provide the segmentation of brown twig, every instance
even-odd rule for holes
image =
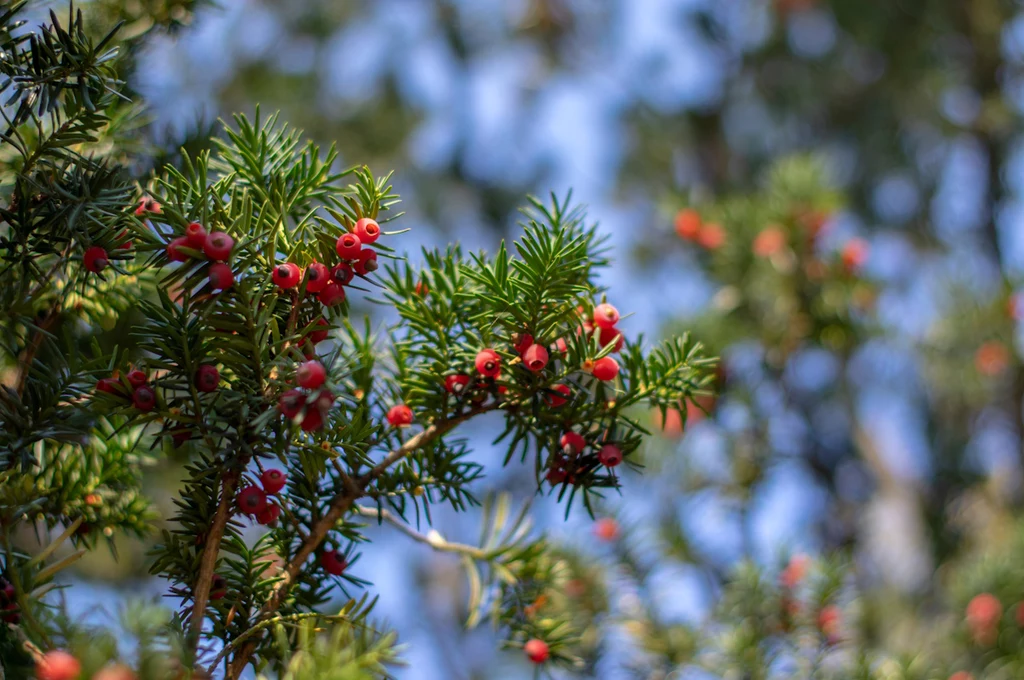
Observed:
[[[225,475],[221,488],[221,497],[212,523],[205,540],[199,575],[193,590],[193,605],[188,638],[191,648],[195,649],[199,641],[206,607],[208,603],[221,542],[230,514],[230,508],[234,495],[236,475]]]

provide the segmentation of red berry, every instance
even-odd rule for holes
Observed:
[[[306,268],[306,290],[311,293],[319,293],[331,281],[331,274],[329,269],[322,263],[314,262]]]
[[[827,605],[820,610],[817,620],[817,624],[820,631],[825,637],[829,644],[837,644],[840,640],[839,630],[841,619],[841,613],[838,607],[834,605]]]
[[[412,424],[413,420],[413,412],[409,406],[403,404],[397,405],[390,408],[387,414],[387,420],[392,427],[403,427]]]
[[[339,576],[343,574],[347,566],[344,556],[339,556],[336,550],[327,550],[322,553],[320,557],[320,564],[328,574],[335,576]]]
[[[133,240],[127,240],[117,247],[120,249],[130,249],[133,244]],[[123,229],[117,236],[116,240],[120,241],[121,239],[125,239],[129,234],[129,229]]]
[[[606,444],[598,451],[598,459],[601,464],[607,467],[614,467],[619,465],[623,459],[623,454],[620,448],[613,444]]]
[[[480,374],[486,377],[497,377],[500,372],[500,356],[492,349],[484,349],[479,352],[475,359],[475,367]]]
[[[867,260],[869,252],[869,245],[865,240],[858,238],[853,238],[845,244],[841,252],[841,257],[844,267],[851,273],[857,271],[864,265]]]
[[[335,399],[333,393],[326,389],[321,389],[314,402],[317,408],[323,412],[325,412],[333,406]]]
[[[316,389],[323,385],[326,379],[326,370],[320,362],[315,360],[311,360],[300,364],[296,371],[296,379],[300,387],[311,389]]]
[[[547,643],[541,640],[535,638],[527,641],[524,647],[524,652],[531,662],[538,664],[544,663],[549,657],[549,647]]]
[[[701,228],[696,240],[700,245],[709,250],[715,250],[724,245],[726,238],[725,232],[721,225],[714,223],[706,223]]]
[[[331,275],[334,281],[343,286],[349,284],[353,279],[355,274],[351,266],[346,262],[341,262],[333,267],[331,271]]]
[[[606,517],[596,521],[594,527],[594,531],[597,538],[603,541],[610,542],[616,540],[619,535],[619,526],[615,519]]]
[[[275,503],[268,503],[264,509],[255,515],[258,523],[265,526],[274,523],[279,517],[281,513],[281,507]]]
[[[204,227],[199,222],[192,222],[185,228],[185,236],[188,246],[200,251],[204,248],[208,235]]]
[[[133,393],[133,404],[136,409],[147,412],[153,410],[156,405],[156,396],[154,390],[147,385],[143,385],[136,388]]]
[[[119,664],[105,666],[92,676],[92,680],[138,680],[138,676],[127,666]]]
[[[568,344],[564,338],[558,338],[554,344],[553,347],[556,352],[560,354],[567,354],[568,350]]]
[[[323,424],[323,416],[321,412],[318,408],[309,408],[306,412],[300,424],[301,430],[308,432],[319,430]]]
[[[143,197],[140,201],[138,206],[135,211],[135,216],[143,216],[145,213],[162,214],[162,208],[161,204],[151,197]]]
[[[261,488],[254,486],[247,486],[238,493],[237,499],[237,505],[240,511],[249,515],[255,515],[264,510],[267,506],[267,495]]]
[[[120,396],[124,396],[123,387],[121,383],[117,379],[111,378],[102,378],[97,381],[96,386],[96,391]]]
[[[265,492],[272,495],[276,494],[282,490],[286,483],[287,479],[286,473],[278,469],[267,469],[260,476],[261,483]]]
[[[539,344],[533,344],[523,353],[522,357],[524,365],[530,370],[534,372],[538,372],[544,369],[548,362],[549,358],[548,352],[546,348]]]
[[[206,255],[213,260],[224,261],[229,259],[235,241],[227,234],[223,232],[213,232],[208,235],[205,242],[203,250]]]
[[[376,241],[380,235],[381,231],[379,225],[375,220],[368,218],[362,218],[355,223],[354,232],[358,237],[362,244],[370,244]]]
[[[210,600],[219,600],[224,598],[227,594],[227,582],[225,578],[218,574],[214,574],[209,595]]]
[[[958,671],[951,675],[948,680],[975,680],[972,674],[966,671]]]
[[[607,303],[598,304],[594,311],[593,321],[596,326],[609,329],[614,327],[619,320],[620,316],[618,310],[613,306]]]
[[[620,352],[624,344],[624,338],[621,332],[615,328],[599,329],[598,338],[599,343],[602,349],[614,341],[615,345],[612,352]]]
[[[573,432],[566,432],[561,438],[559,443],[561,451],[568,455],[578,454],[583,451],[587,445],[585,439],[577,433]]]
[[[345,233],[338,238],[336,242],[336,251],[339,257],[348,260],[356,259],[359,255],[362,243],[359,237],[353,233]]]
[[[794,555],[781,573],[779,578],[781,586],[790,590],[796,588],[806,575],[810,560],[806,555]]]
[[[549,470],[546,475],[547,481],[553,486],[562,484],[566,481],[567,475],[566,471],[559,467],[554,467]]]
[[[60,650],[54,650],[47,653],[37,660],[35,672],[37,680],[76,680],[81,675],[81,665],[77,659],[67,652]]]
[[[313,325],[318,329],[310,331],[308,336],[314,345],[319,343],[327,339],[330,325],[325,319],[321,317]]]
[[[619,373],[619,365],[616,360],[610,357],[604,357],[595,361],[592,372],[595,378],[604,381],[609,381],[614,379]]]
[[[225,290],[234,285],[234,275],[229,265],[219,262],[210,265],[208,272],[210,285],[213,290]]]
[[[216,390],[220,381],[220,377],[218,369],[212,365],[201,365],[196,372],[195,383],[197,389],[202,392],[212,392]]]
[[[455,394],[460,394],[465,391],[470,382],[470,376],[463,374],[457,374],[455,375],[450,375],[445,378],[445,390],[450,393]]]
[[[301,279],[301,272],[298,266],[293,263],[286,263],[275,266],[272,273],[272,279],[274,283],[284,289],[289,289],[298,285]]]
[[[335,281],[331,281],[325,285],[318,296],[319,302],[325,306],[334,306],[340,304],[345,300],[346,296],[345,292],[341,285]]]
[[[514,346],[516,353],[523,355],[534,343],[534,339],[532,335],[528,333],[519,334]]]
[[[376,251],[371,249],[362,249],[358,255],[358,259],[354,265],[355,272],[361,276],[365,276],[377,270],[378,267]]]
[[[83,257],[83,263],[86,270],[93,273],[97,273],[105,269],[109,262],[109,258],[106,250],[98,246],[93,246],[85,250]]]
[[[183,262],[189,259],[189,256],[184,252],[179,249],[182,247],[189,247],[189,245],[186,237],[179,237],[174,239],[167,245],[166,252],[168,257],[171,262]]]
[[[191,438],[191,431],[187,429],[178,429],[171,434],[174,448],[179,448]]]
[[[426,283],[422,281],[417,281],[415,288],[415,292],[417,296],[424,297],[429,295],[430,290]]]
[[[2,611],[5,612],[0,618],[3,622],[17,625],[20,621],[20,617],[19,608],[17,604],[13,602],[2,607]]]
[[[145,385],[148,381],[148,376],[144,371],[137,369],[133,369],[127,373],[126,378],[133,389]]]
[[[967,625],[975,642],[981,645],[989,645],[994,644],[998,636],[998,626],[1003,613],[1003,609],[1000,600],[990,593],[983,593],[974,597],[967,606],[965,616]]]
[[[681,238],[692,241],[696,239],[701,230],[702,220],[698,211],[691,208],[680,210],[676,215],[674,224],[677,235]]]
[[[280,411],[288,418],[295,418],[302,410],[306,403],[306,397],[299,389],[291,389],[280,396],[278,406]]]
[[[552,386],[551,391],[545,397],[549,406],[555,408],[563,406],[571,395],[571,389],[569,386],[562,384],[557,384]]]

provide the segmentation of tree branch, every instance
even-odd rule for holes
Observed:
[[[206,537],[198,578],[193,589],[193,608],[190,619],[188,643],[193,651],[198,644],[201,633],[205,610],[208,603],[221,542],[230,514],[230,505],[233,499],[236,476],[229,473],[224,479],[221,488],[221,496],[215,516]]]
[[[448,542],[437,532],[433,530],[427,534],[419,533],[389,510],[353,505],[354,512],[364,517],[381,519],[390,524],[407,536],[416,541],[427,545],[436,550],[443,552],[449,552],[467,556],[475,560],[485,561],[489,559],[489,554],[480,548],[464,544]]]

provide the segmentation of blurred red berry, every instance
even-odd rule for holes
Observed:
[[[119,664],[105,666],[92,676],[92,680],[138,680],[138,676],[127,666]]]
[[[556,384],[551,387],[551,391],[547,393],[545,399],[550,407],[555,408],[563,406],[571,395],[571,389],[569,386],[562,384]]]
[[[330,324],[322,316],[314,323],[314,327],[318,329],[309,332],[309,339],[315,344],[322,342],[328,338]]]
[[[151,197],[143,197],[140,201],[135,211],[135,216],[142,216],[147,213],[158,214],[162,214],[162,208],[161,204]]]
[[[445,390],[450,393],[455,394],[461,394],[470,383],[470,376],[463,374],[458,374],[454,375],[450,375],[445,377]]]
[[[315,360],[300,363],[296,371],[296,380],[300,387],[311,389],[316,389],[323,385],[326,380],[326,370],[320,362]]]
[[[106,268],[109,263],[109,259],[107,251],[101,247],[97,246],[93,246],[85,250],[83,257],[83,264],[86,270],[93,273],[97,273]]]
[[[597,380],[608,381],[612,380],[618,375],[620,368],[616,360],[610,357],[604,357],[594,362],[592,373]]]
[[[990,645],[995,643],[998,631],[998,625],[1002,616],[1003,608],[1000,600],[990,593],[983,593],[975,596],[968,604],[965,613],[966,623],[976,643],[983,645]]]
[[[858,238],[853,238],[846,242],[841,251],[841,259],[844,267],[848,272],[853,273],[859,270],[863,267],[867,260],[869,252],[869,245],[865,240]]]
[[[583,451],[587,445],[585,439],[579,434],[571,431],[563,434],[559,442],[560,449],[567,455],[577,454]]]
[[[300,424],[301,429],[306,432],[309,432],[319,430],[323,424],[323,415],[319,408],[311,408],[306,411]]]
[[[762,258],[769,258],[783,251],[786,245],[786,235],[782,228],[776,225],[772,225],[765,228],[756,236],[753,242],[752,249],[755,255]]]
[[[425,297],[430,294],[430,290],[426,283],[422,281],[418,281],[415,286],[415,294],[421,297]]]
[[[527,641],[524,646],[524,652],[529,660],[536,664],[543,664],[549,657],[549,647],[547,643],[541,640],[535,638]]]
[[[829,644],[837,644],[840,640],[841,611],[836,605],[827,605],[818,612],[817,623],[819,631],[825,636],[826,640]]]
[[[1011,358],[1010,352],[1004,344],[998,341],[989,341],[980,346],[975,355],[975,366],[979,373],[989,377],[993,377],[1000,374],[1009,366]]]
[[[680,238],[691,241],[696,239],[701,230],[702,220],[699,212],[691,208],[679,210],[675,217],[674,224],[676,233]]]
[[[354,227],[354,232],[362,244],[366,245],[374,243],[377,240],[381,233],[379,225],[376,221],[370,218],[361,218],[356,223]]]
[[[598,539],[607,542],[615,541],[619,535],[619,525],[615,519],[606,517],[597,520],[594,525],[594,532]]]
[[[182,262],[188,260],[189,256],[184,252],[179,249],[182,247],[189,247],[186,237],[178,237],[169,242],[166,249],[167,256],[171,262]]]
[[[36,680],[77,680],[81,673],[81,665],[77,659],[67,652],[60,650],[55,650],[46,653],[36,661]]]
[[[717,223],[707,223],[702,226],[697,236],[697,242],[703,247],[709,250],[715,250],[723,246],[726,240],[726,235],[722,226]]]
[[[791,590],[797,587],[804,578],[811,560],[805,555],[793,555],[790,559],[787,565],[780,574],[780,583],[783,587]]]
[[[516,353],[521,355],[534,344],[534,339],[532,335],[528,333],[521,333],[513,335],[514,344],[513,346]]]
[[[227,594],[227,581],[222,575],[214,574],[211,584],[209,595],[210,600],[219,600],[224,598]]]
[[[286,392],[280,396],[278,406],[279,410],[288,418],[294,418],[301,412],[306,403],[306,397],[299,389],[293,389]]]
[[[275,503],[268,503],[264,509],[256,514],[256,519],[259,524],[266,526],[275,522],[279,517],[282,511],[281,507]]]
[[[111,378],[102,378],[97,381],[96,386],[96,391],[125,397],[122,384],[117,379]]]

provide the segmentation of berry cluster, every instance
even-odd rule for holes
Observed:
[[[234,239],[224,232],[207,233],[203,225],[197,222],[191,222],[186,226],[184,235],[172,239],[166,246],[167,257],[172,262],[184,262],[190,259],[204,258],[211,262],[207,271],[211,288],[216,291],[229,289],[235,283],[234,273],[228,263],[235,244]]]
[[[287,418],[298,421],[302,430],[308,432],[319,430],[323,426],[324,416],[334,403],[334,394],[324,386],[327,376],[325,367],[317,360],[311,359],[297,366],[295,377],[298,387],[288,390],[279,397],[278,406],[281,413]],[[313,334],[322,332],[326,335],[326,331],[318,331]]]
[[[121,400],[130,401],[132,406],[138,410],[144,412],[152,411],[157,405],[157,397],[153,388],[149,383],[149,377],[146,372],[136,368],[127,372],[123,378],[119,378],[116,372],[110,377],[98,380],[96,386],[97,392],[112,395]]]
[[[287,478],[286,473],[277,469],[266,469],[260,476],[260,483],[262,488],[252,485],[243,488],[237,495],[236,502],[238,510],[244,514],[255,517],[258,523],[265,526],[273,524],[280,516],[282,509],[280,504],[272,501],[267,497],[279,494],[286,484]]]

